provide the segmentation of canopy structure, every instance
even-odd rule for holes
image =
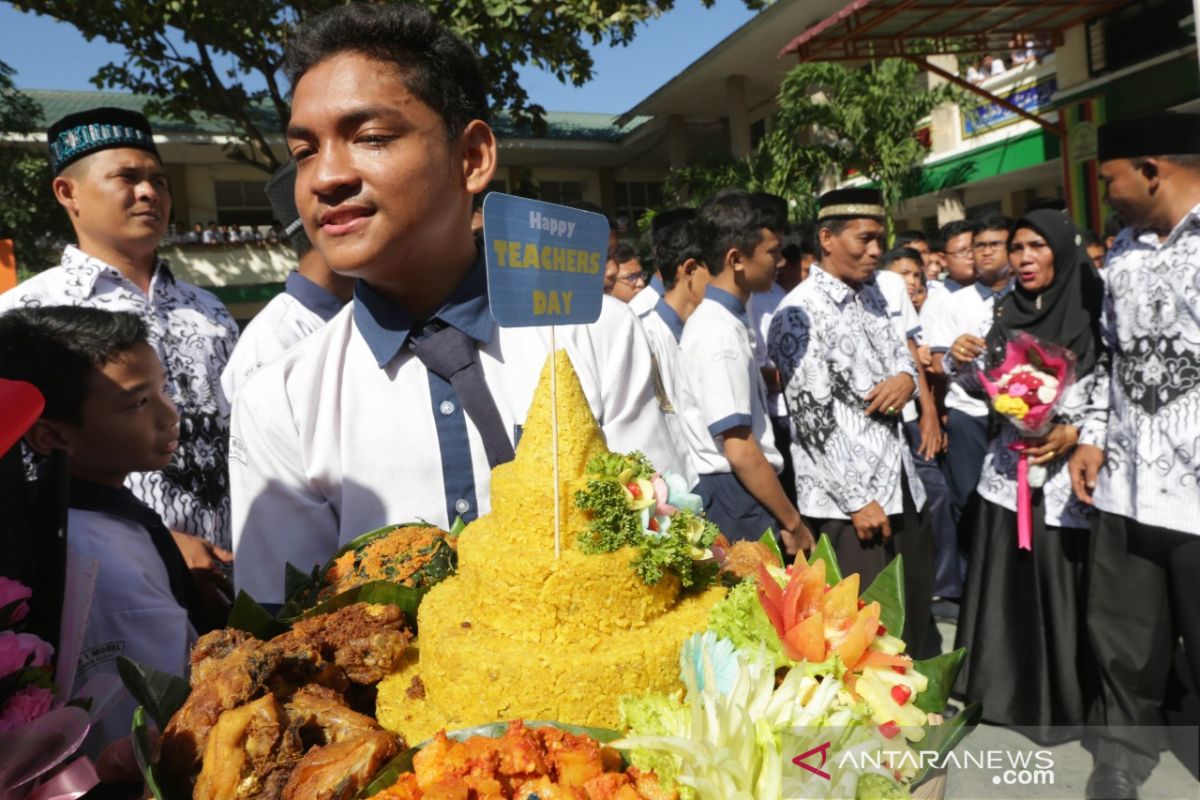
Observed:
[[[1016,48],[1019,43],[1035,43],[1039,49],[1060,46],[1064,30],[1097,17],[1124,4],[1125,0],[854,0],[792,40],[780,51],[779,56],[796,55],[800,61],[848,61],[893,57],[906,58],[921,67],[1063,138],[1066,132],[1061,125],[1034,114],[928,61],[927,55],[1003,53]]]
[[[781,51],[779,56],[796,55],[802,61],[856,60],[893,57],[923,58],[930,55],[996,53],[1013,49],[1015,40],[1036,41],[1039,47],[1053,47],[1061,43],[1063,30],[1104,14],[1124,4],[1124,0],[854,0],[837,12],[793,39]]]

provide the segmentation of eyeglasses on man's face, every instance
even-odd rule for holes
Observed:
[[[1004,248],[1007,243],[1005,240],[997,240],[977,241],[979,240],[973,242],[972,248],[976,251],[983,252],[985,251]]]
[[[645,285],[646,281],[645,273],[637,272],[617,276],[616,280],[631,286]]]

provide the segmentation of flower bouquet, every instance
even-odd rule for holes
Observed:
[[[1045,342],[1030,334],[1021,332],[1006,345],[1005,359],[1000,366],[980,376],[981,383],[991,399],[994,410],[1008,420],[1023,438],[1009,447],[1020,455],[1017,468],[1018,548],[1031,550],[1032,526],[1032,488],[1040,488],[1046,480],[1045,467],[1029,465],[1026,451],[1032,446],[1031,441],[1045,436],[1054,424],[1054,413],[1062,397],[1075,379],[1075,355],[1066,348]]]
[[[57,695],[52,677],[54,647],[34,634],[21,631],[22,624],[28,614],[32,590],[19,582],[0,576],[0,753],[0,797],[40,800],[81,796],[98,782],[94,768],[87,757],[66,763],[82,744],[90,728],[89,701],[73,700],[64,704]]]

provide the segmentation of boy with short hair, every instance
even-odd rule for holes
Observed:
[[[13,310],[0,317],[0,377],[32,383],[45,397],[45,412],[24,437],[33,450],[44,455],[56,449],[66,452],[71,480],[67,536],[71,550],[99,563],[98,581],[86,626],[75,689],[98,673],[116,673],[117,657],[122,655],[168,673],[186,674],[189,650],[202,624],[194,581],[160,516],[134,496],[124,483],[128,473],[162,469],[179,446],[179,417],[166,389],[165,368],[148,340],[146,324],[135,314],[80,307],[52,306]],[[136,700],[128,695],[93,726],[87,747],[93,756],[106,745],[128,735]]]
[[[777,529],[790,552],[812,547],[812,536],[777,478],[784,462],[775,445],[767,407],[767,391],[755,359],[755,336],[746,307],[752,293],[770,288],[782,263],[777,215],[770,205],[742,190],[729,190],[707,201],[700,209],[696,220],[700,249],[712,278],[703,300],[687,322],[681,342],[680,387],[687,439],[701,477],[697,489],[704,499],[707,515],[730,540],[758,539],[767,528]]]

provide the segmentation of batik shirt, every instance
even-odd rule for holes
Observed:
[[[909,375],[916,386],[916,368],[906,343],[894,328],[885,299],[873,280],[856,290],[814,265],[808,280],[796,287],[782,302],[771,324],[768,342],[770,356],[781,371],[785,399],[796,437],[792,445],[799,511],[806,517],[846,519],[875,500],[889,516],[903,513],[902,470],[907,472],[910,490],[918,510],[924,505],[925,494],[904,439],[899,416],[880,413],[867,417],[865,396],[876,385],[900,373]]]
[[[63,254],[61,265],[39,274],[0,296],[0,313],[13,308],[71,305],[137,313],[145,322],[151,342],[165,366],[169,393],[180,415],[180,445],[168,467],[159,472],[130,474],[127,484],[140,500],[159,513],[169,529],[194,534],[225,548],[231,546],[227,460],[230,409],[220,388],[220,377],[238,336],[237,324],[219,300],[210,293],[175,279],[164,259],[157,260],[148,296],[115,268],[68,245]]]
[[[1121,231],[1107,257],[1104,335],[1112,360],[1101,359],[1093,402],[1103,412],[1102,422],[1084,426],[1080,442],[1105,449],[1105,460],[1094,495],[1096,508],[1150,525],[1200,535],[1200,209],[1197,205],[1161,241],[1154,232]]]

